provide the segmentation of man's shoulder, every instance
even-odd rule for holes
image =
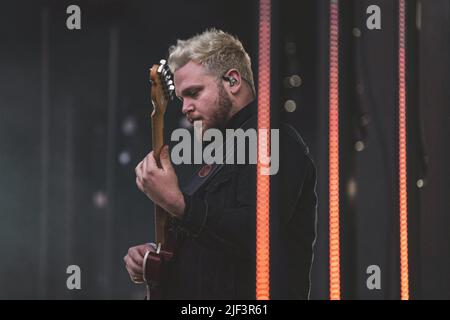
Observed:
[[[279,141],[287,147],[292,147],[297,149],[295,150],[300,150],[304,155],[309,155],[309,149],[307,145],[298,130],[291,125],[283,121],[278,128],[271,128],[279,130]],[[257,115],[253,115],[243,124],[243,129],[253,129],[258,130],[258,120]]]

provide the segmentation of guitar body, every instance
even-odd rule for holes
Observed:
[[[172,259],[176,241],[175,233],[172,228],[170,215],[162,208],[155,204],[154,216],[155,222],[155,242],[154,244],[155,252],[147,252],[144,258],[143,269],[144,280],[147,286],[147,292],[146,299],[159,299],[163,298],[162,292],[163,282],[163,273],[165,265]],[[160,159],[160,154],[164,144],[164,115],[167,105],[168,100],[172,98],[172,94],[174,89],[172,75],[167,65],[165,60],[161,60],[160,65],[155,65],[150,69],[151,99],[154,109],[151,116],[152,128],[152,143],[154,156],[157,164],[161,168]]]
[[[143,276],[146,283],[147,289],[146,300],[158,300],[163,298],[163,273],[165,266],[165,264],[169,263],[173,256],[173,250],[167,248],[165,249],[157,246],[154,252],[148,251],[144,257],[143,267],[144,271]]]

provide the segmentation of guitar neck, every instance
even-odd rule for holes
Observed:
[[[158,167],[161,167],[160,159],[160,155],[162,148],[164,144],[164,122],[163,115],[159,114],[153,114],[152,117],[152,141],[154,156]],[[163,245],[166,241],[165,227],[168,216],[168,213],[162,208],[159,205],[155,204],[154,212],[155,238],[155,243],[157,244],[161,243]]]

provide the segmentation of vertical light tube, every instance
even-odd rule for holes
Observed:
[[[256,298],[259,300],[268,300],[270,296],[270,236],[269,232],[270,194],[270,176],[261,174],[262,170],[267,169],[267,165],[261,162],[261,155],[267,158],[270,150],[270,53],[271,31],[271,0],[260,0],[259,15],[259,34],[258,81],[258,124],[259,142],[261,138],[261,130],[267,130],[267,140],[265,144],[258,143],[257,183],[256,228]]]
[[[340,300],[340,241],[339,208],[339,5],[338,0],[330,0],[330,36],[329,77],[330,81],[329,86],[329,260],[330,300]]]
[[[406,35],[405,14],[406,16],[405,0],[399,0],[399,44],[398,61],[399,111],[399,124],[398,128],[399,132],[399,198],[400,232],[400,285],[401,291],[400,295],[402,300],[409,300],[409,294],[408,247],[408,229],[407,218],[408,214],[407,205],[407,152],[406,131],[407,127],[406,110],[406,58],[405,54],[406,48]]]

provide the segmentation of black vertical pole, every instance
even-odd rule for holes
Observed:
[[[41,13],[41,151],[40,168],[41,174],[40,197],[39,248],[38,292],[38,299],[45,299],[47,295],[47,273],[48,251],[48,231],[49,209],[49,145],[49,132],[50,128],[49,119],[49,107],[50,103],[49,94],[49,10],[45,7]]]
[[[114,207],[115,185],[115,181],[116,145],[115,141],[116,137],[116,118],[117,100],[118,78],[119,39],[119,31],[117,27],[112,27],[110,31],[109,63],[108,66],[108,102],[107,125],[107,148],[106,171],[106,188],[108,200],[105,221],[105,266],[104,270],[105,274],[105,287],[106,297],[112,298],[112,288],[111,284],[113,279],[112,274],[113,269],[114,231]]]

